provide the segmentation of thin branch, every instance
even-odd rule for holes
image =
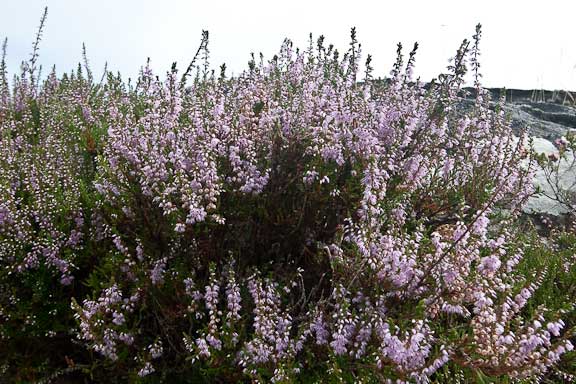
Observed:
[[[28,64],[28,70],[30,77],[31,85],[34,90],[35,81],[36,63],[39,56],[39,46],[42,36],[43,31],[47,17],[48,7],[45,7],[43,14],[40,20],[40,24],[36,36],[36,38],[33,44],[33,50],[31,54],[31,57]]]
[[[202,39],[199,47],[192,60],[188,66],[181,79],[181,83],[184,83],[187,77],[189,76],[195,65],[195,63],[199,56],[202,51],[206,51],[207,50],[208,40],[209,34],[207,30],[203,30],[202,33]]]
[[[7,42],[7,38],[5,38],[3,43],[2,46],[2,52],[0,64],[0,86],[3,91],[5,91],[8,87],[7,75],[6,62]]]

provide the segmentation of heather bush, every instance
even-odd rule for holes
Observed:
[[[495,110],[479,82],[479,26],[472,41],[463,41],[445,74],[429,85],[413,77],[417,45],[404,63],[401,46],[389,79],[373,79],[370,55],[361,73],[361,48],[353,28],[350,47],[343,55],[321,37],[301,51],[287,39],[272,60],[252,56],[247,71],[229,79],[223,65],[218,74],[209,67],[208,34],[204,32],[199,52],[182,75],[175,64],[162,81],[146,64],[134,84],[108,73],[96,84],[86,60],[75,72],[59,78],[52,72],[43,82],[35,66],[37,50],[10,87],[3,64],[0,94],[0,192],[0,308],[1,378],[11,382],[71,380],[105,382],[441,382],[569,378],[574,371],[572,354],[574,237],[560,232],[544,243],[521,221],[522,205],[534,192],[532,178],[538,164],[532,151],[514,136],[499,101]],[[469,69],[475,83],[475,104],[468,112],[458,107]]]

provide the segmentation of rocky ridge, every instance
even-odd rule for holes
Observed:
[[[512,128],[518,133],[522,128],[527,127],[529,134],[533,139],[533,145],[536,151],[548,155],[558,153],[558,149],[554,142],[563,137],[570,131],[576,131],[576,93],[536,90],[518,90],[514,89],[504,90],[492,88],[488,90],[492,96],[492,100],[498,100],[501,96],[505,96],[504,112],[510,117]],[[545,196],[539,196],[529,199],[524,211],[528,214],[556,219],[566,215],[575,214],[553,199]],[[559,159],[559,178],[557,182],[559,187],[576,193],[576,160],[573,153],[568,153],[566,159]],[[535,184],[542,189],[545,194],[552,195],[553,190],[546,178],[544,171],[538,171],[536,176]],[[471,100],[467,99],[464,104],[470,104]],[[470,89],[466,89],[473,95],[474,91]]]

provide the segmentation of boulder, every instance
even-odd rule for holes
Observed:
[[[564,157],[557,160],[558,172],[557,176],[549,180],[544,170],[537,170],[534,183],[543,191],[542,195],[531,197],[524,208],[525,212],[531,214],[546,214],[554,216],[560,216],[570,213],[567,207],[549,196],[554,196],[554,190],[558,188],[567,191],[576,192],[576,161],[573,152],[567,152]],[[554,156],[558,153],[558,148],[551,142],[546,139],[537,137],[533,139],[533,145],[536,152]]]

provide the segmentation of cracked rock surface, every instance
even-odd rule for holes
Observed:
[[[512,127],[517,134],[524,127],[528,127],[529,134],[533,139],[534,148],[539,153],[549,154],[558,153],[558,149],[553,142],[564,136],[570,131],[576,131],[576,92],[571,93],[554,91],[502,90],[488,88],[493,100],[498,100],[505,91],[506,102],[503,109],[511,119]],[[569,212],[568,208],[548,196],[554,196],[554,189],[549,182],[544,171],[540,170],[536,173],[535,183],[544,193],[544,195],[532,197],[525,206],[525,212],[534,215],[544,215],[558,217],[575,212]],[[565,159],[560,159],[558,164],[559,170],[559,178],[553,181],[556,187],[576,194],[576,161],[573,153],[567,153]],[[463,103],[472,105],[469,99]],[[468,88],[473,96],[474,91]]]

